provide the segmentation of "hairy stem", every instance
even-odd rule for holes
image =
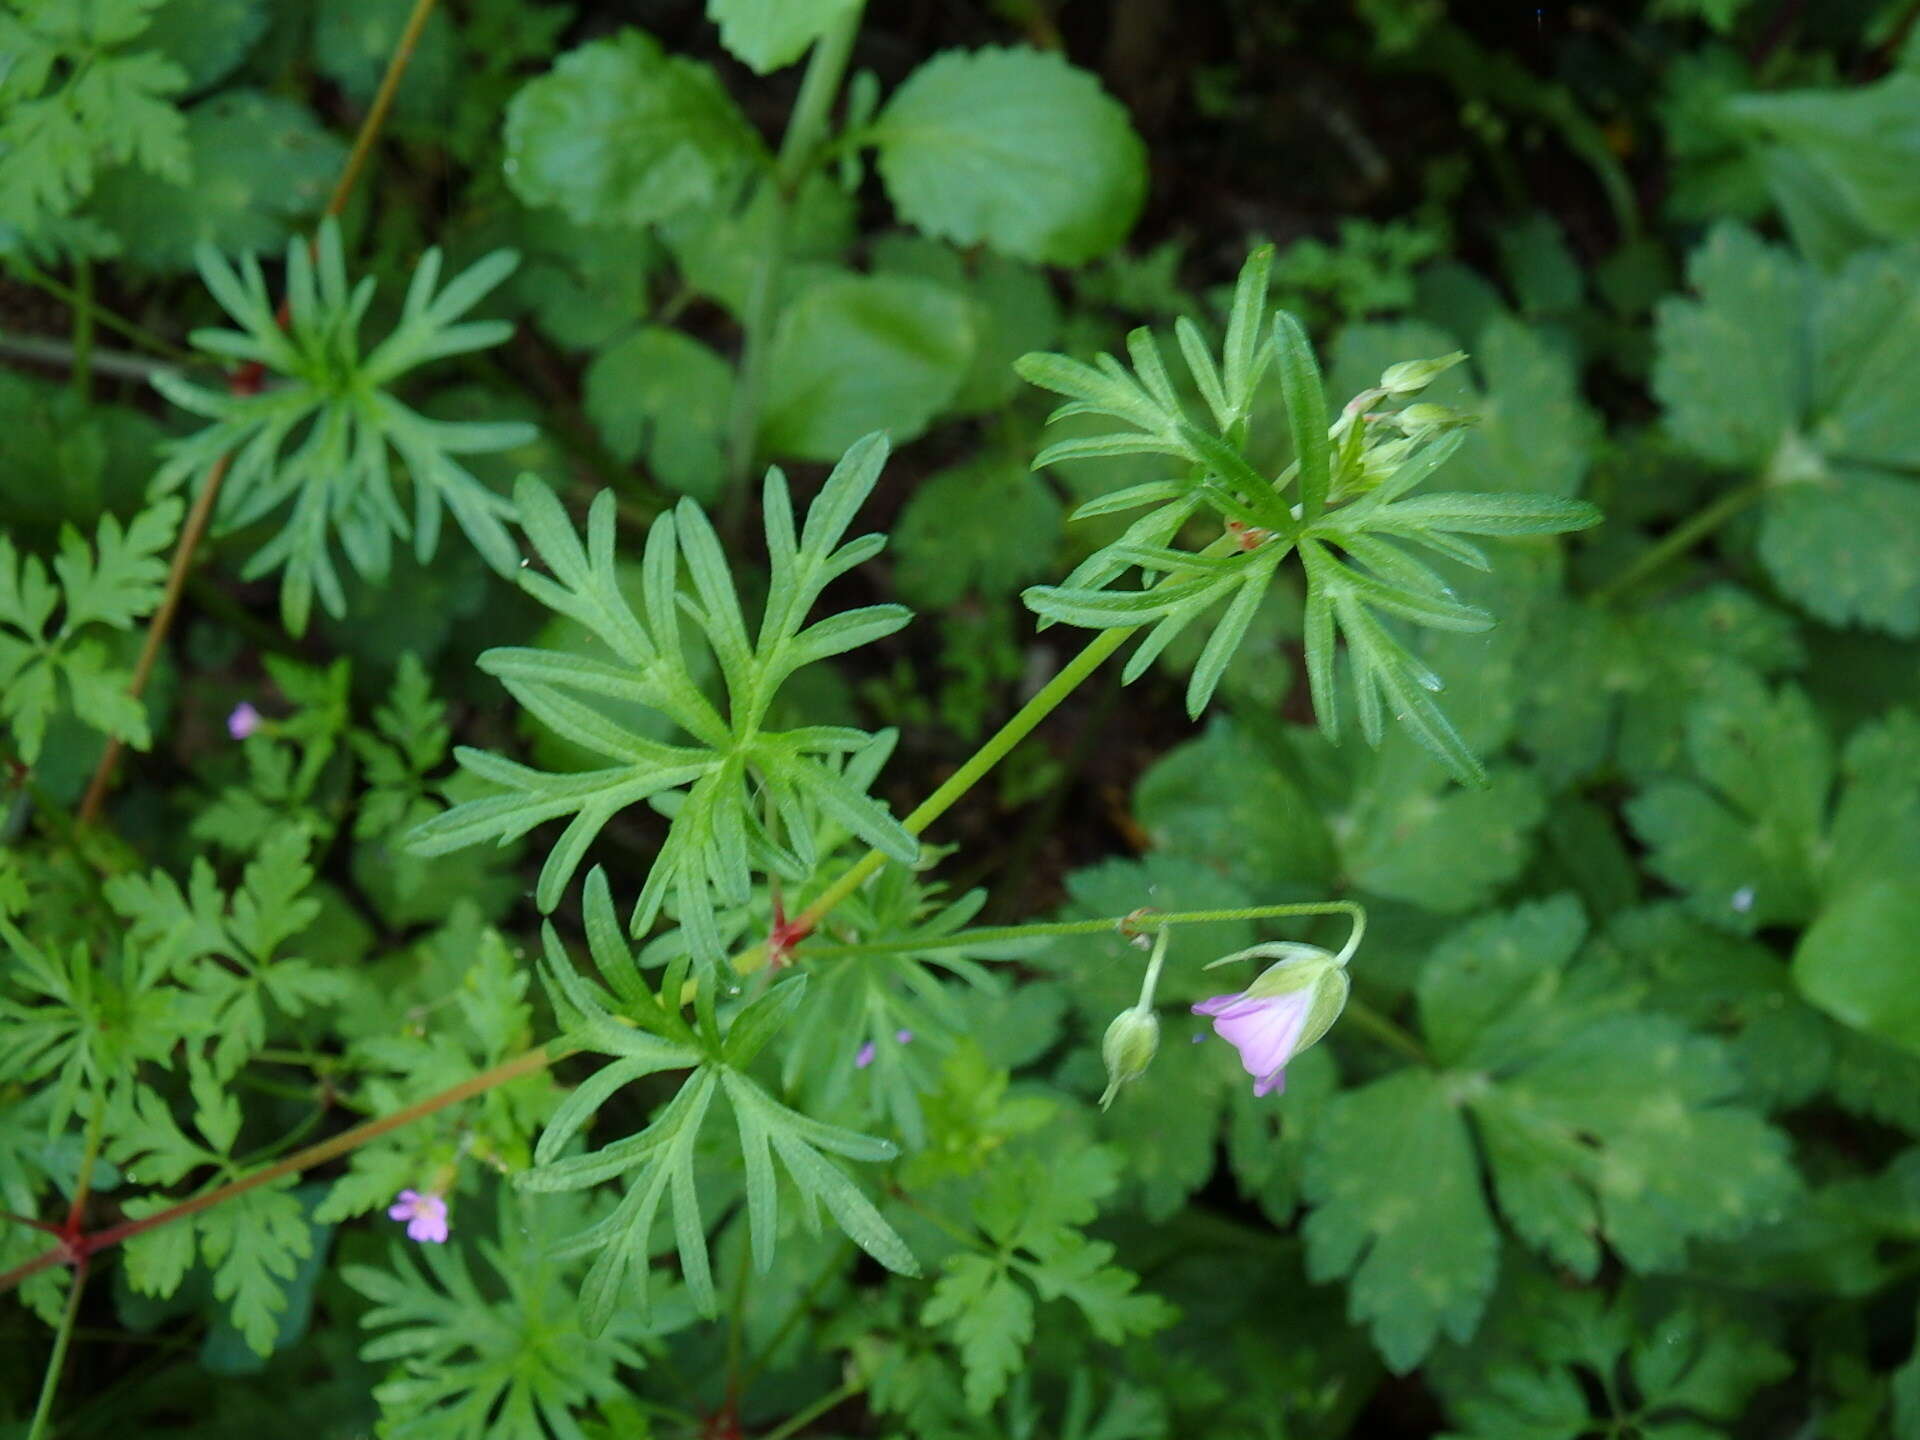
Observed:
[[[1762,478],[1728,492],[1684,521],[1639,555],[1628,567],[1592,593],[1592,599],[1599,604],[1611,604],[1639,583],[1691,549],[1757,501],[1767,491],[1767,482]]]
[[[210,469],[176,545],[162,601],[148,625],[141,654],[128,690],[136,701],[143,695],[159,652],[172,626],[187,576],[204,535],[215,502],[230,465],[230,456],[223,455]],[[388,114],[395,93],[436,0],[416,0],[369,110],[362,122],[324,213],[336,217],[343,211]],[[88,825],[97,819],[124,746],[117,739],[109,738],[78,811],[78,824]],[[259,386],[261,371],[257,361],[237,372],[230,384],[237,393]],[[283,303],[280,320],[285,324],[286,310]]]
[[[728,468],[736,494],[752,466],[767,380],[768,354],[786,251],[790,206],[799,186],[820,153],[833,101],[838,95],[865,3],[852,5],[815,44],[769,182],[770,211],[761,256],[752,278],[743,321],[742,360],[729,421]]]

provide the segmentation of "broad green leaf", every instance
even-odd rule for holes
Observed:
[[[1145,197],[1145,152],[1122,107],[1104,92],[1095,78],[1050,52],[1013,49],[942,52],[913,72],[888,101],[866,137],[877,147],[879,171],[897,211],[915,227],[964,246],[984,242],[1006,254],[1038,263],[1079,265],[1114,248],[1129,232]]]
[[[710,504],[718,498],[725,481],[725,439],[734,383],[733,369],[711,349],[677,330],[646,325],[600,353],[585,373],[584,406],[613,455],[628,462],[644,454],[651,472],[668,488]]]
[[[879,236],[870,253],[873,273],[922,279],[946,286],[968,300],[976,339],[971,369],[951,407],[959,413],[988,413],[1004,407],[1021,387],[1014,366],[1021,356],[1057,343],[1061,319],[1060,306],[1043,271],[986,250],[965,254],[952,245],[924,236],[898,233]]]
[[[797,61],[820,36],[854,8],[855,0],[707,0],[707,17],[718,25],[722,44],[756,73],[763,75]]]
[[[152,13],[142,42],[164,53],[186,71],[189,90],[198,92],[228,76],[239,64],[268,28],[269,16],[266,0],[163,0]]]
[[[681,212],[720,204],[732,184],[763,161],[763,147],[707,65],[667,53],[646,33],[629,27],[606,39],[591,42],[561,56],[549,73],[524,85],[507,109],[505,169],[510,186],[529,205],[557,205],[582,225],[645,225]]]
[[[1304,1227],[1310,1278],[1319,1282],[1347,1278],[1349,1316],[1368,1326],[1385,1361],[1397,1374],[1413,1369],[1443,1334],[1462,1342],[1471,1339],[1497,1276],[1499,1238],[1485,1199],[1466,1123],[1448,1076],[1409,1069],[1334,1099],[1318,1123],[1303,1182],[1314,1208]]]
[[[1436,951],[1419,981],[1422,1023],[1442,1063],[1477,1070],[1488,1083],[1467,1097],[1503,1214],[1524,1239],[1583,1276],[1596,1272],[1603,1240],[1636,1270],[1674,1265],[1693,1236],[1732,1237],[1776,1217],[1798,1188],[1782,1136],[1742,1103],[1740,1078],[1725,1048],[1664,1016],[1624,1013],[1624,997],[1597,989],[1569,967],[1585,929],[1577,907],[1564,897],[1482,919],[1461,929]]]
[[[1909,879],[1882,879],[1852,887],[1827,907],[1801,937],[1792,963],[1795,982],[1806,998],[1844,1023],[1920,1053],[1920,895]]]
[[[816,460],[835,459],[856,437],[884,429],[896,444],[916,438],[953,398],[970,365],[975,337],[966,303],[942,287],[894,277],[842,275],[811,286],[782,313],[772,342],[767,402],[760,435],[761,448],[771,454]]]
[[[1778,587],[1794,601],[1830,625],[1865,624],[1907,637],[1920,630],[1920,583],[1908,561],[1920,535],[1920,487],[1910,473],[1920,457],[1920,424],[1891,398],[1920,361],[1920,343],[1906,318],[1920,301],[1920,266],[1906,253],[1862,252],[1829,278],[1735,226],[1718,227],[1689,262],[1689,280],[1699,299],[1671,298],[1660,305],[1654,384],[1672,434],[1693,453],[1761,484],[1759,555]]]
[[[951,1326],[965,1372],[968,1407],[984,1413],[1003,1392],[1009,1378],[1021,1368],[1027,1345],[1033,1337],[1033,1302],[1029,1294],[1010,1277],[1002,1265],[985,1256],[961,1254],[946,1261],[946,1272],[936,1284],[919,1317],[924,1326]]]
[[[1903,70],[1870,85],[1824,90],[1789,91],[1741,96],[1730,104],[1731,114],[1791,149],[1801,159],[1812,164],[1838,192],[1854,220],[1873,235],[1886,240],[1908,240],[1920,235],[1920,185],[1914,170],[1920,162],[1920,146],[1907,123],[1920,99],[1920,76]]]
[[[121,236],[124,257],[142,267],[172,272],[191,271],[197,246],[209,244],[228,256],[274,251],[284,246],[296,225],[321,211],[347,152],[343,143],[325,130],[305,107],[287,99],[251,90],[229,90],[200,103],[187,114],[186,136],[194,165],[191,181],[173,182],[129,166],[102,176],[88,212]]]

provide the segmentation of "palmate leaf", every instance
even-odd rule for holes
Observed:
[[[807,615],[828,583],[879,552],[884,542],[877,534],[842,543],[856,511],[876,483],[889,447],[877,434],[852,446],[816,497],[798,534],[784,476],[770,470],[763,495],[771,583],[757,634],[751,641],[719,542],[703,511],[689,499],[654,523],[646,543],[639,612],[622,595],[614,552],[614,498],[603,492],[591,510],[584,548],[558,500],[540,482],[524,477],[516,493],[527,534],[552,575],[523,571],[522,584],[535,599],[584,626],[614,650],[618,664],[520,647],[487,651],[479,663],[550,729],[614,763],[607,768],[571,774],[548,774],[472,748],[456,752],[460,765],[500,792],[459,805],[415,831],[410,846],[419,854],[440,854],[486,839],[511,840],[546,820],[572,816],[541,872],[536,898],[543,910],[553,910],[593,839],[616,812],[655,799],[673,820],[636,903],[632,923],[636,935],[652,925],[669,899],[702,967],[722,956],[715,906],[745,904],[755,869],[801,877],[815,864],[813,815],[828,815],[864,842],[908,863],[918,854],[915,839],[829,760],[865,749],[871,736],[838,726],[775,731],[762,728],[779,686],[799,668],[893,633],[909,619],[899,605],[871,606],[806,624]],[[671,744],[638,736],[591,703],[604,697],[658,711],[693,744]],[[713,654],[726,695],[725,717],[697,685],[683,647],[682,618],[690,619]],[[693,593],[680,586],[683,563]]]
[[[1744,1100],[1738,1069],[1724,1044],[1689,1032],[1669,1015],[1637,1012],[1635,992],[1577,980],[1570,968],[1586,926],[1574,901],[1563,896],[1474,920],[1439,946],[1421,973],[1418,1008],[1434,1067],[1405,1070],[1338,1097],[1315,1129],[1305,1185],[1317,1208],[1304,1227],[1310,1273],[1318,1280],[1350,1275],[1349,1312],[1368,1323],[1388,1366],[1402,1373],[1418,1363],[1442,1332],[1463,1343],[1473,1337],[1500,1268],[1499,1237],[1487,1191],[1517,1237],[1582,1278],[1597,1273],[1604,1245],[1634,1270],[1669,1270],[1696,1238],[1733,1239],[1781,1213],[1799,1189],[1784,1137]]]
[[[1027,356],[1020,373],[1070,400],[1052,416],[1105,415],[1132,428],[1056,443],[1042,451],[1035,464],[1112,454],[1158,453],[1186,466],[1181,477],[1137,486],[1083,506],[1077,517],[1152,506],[1121,538],[1093,554],[1058,586],[1033,587],[1023,597],[1042,619],[1093,628],[1150,627],[1122,676],[1133,681],[1188,625],[1224,605],[1195,662],[1186,697],[1191,716],[1204,710],[1288,554],[1299,552],[1306,585],[1306,661],[1316,712],[1330,738],[1341,728],[1335,656],[1345,638],[1361,732],[1378,746],[1387,710],[1459,780],[1483,780],[1479,760],[1431,697],[1443,683],[1393,631],[1395,620],[1456,632],[1483,630],[1495,623],[1491,614],[1460,602],[1442,579],[1407,550],[1411,544],[1484,570],[1486,560],[1464,535],[1516,536],[1565,532],[1598,523],[1599,512],[1584,502],[1540,494],[1409,495],[1457,451],[1465,419],[1430,404],[1393,412],[1382,405],[1417,393],[1463,356],[1457,354],[1392,366],[1329,425],[1321,376],[1304,332],[1294,317],[1278,311],[1269,331],[1262,318],[1269,256],[1260,250],[1241,271],[1219,366],[1189,321],[1178,330],[1182,351],[1215,425],[1212,432],[1190,422],[1149,331],[1129,335],[1133,374],[1109,355],[1092,366],[1060,356]],[[1267,363],[1276,363],[1296,460],[1276,477],[1251,465],[1245,449],[1259,377]],[[1177,534],[1204,508],[1226,525],[1226,533],[1198,552],[1174,547]],[[1135,568],[1148,577],[1140,589],[1117,588],[1115,582]],[[1297,479],[1298,503],[1283,495]]]
[[[94,625],[127,631],[160,601],[167,566],[160,556],[171,539],[181,511],[180,502],[167,499],[140,512],[125,528],[110,514],[101,518],[92,550],[72,527],[64,528],[50,576],[39,556],[18,554],[11,540],[0,535],[0,721],[6,722],[21,759],[30,765],[37,760],[48,725],[60,708],[61,679],[75,714],[86,725],[144,749],[149,739],[146,709],[125,691],[130,672],[113,665]]]
[[[69,213],[91,192],[100,169],[115,162],[131,163],[158,177],[185,182],[190,163],[183,116],[170,100],[189,84],[186,71],[143,41],[156,0],[124,0],[75,6],[64,0],[14,0],[0,16],[0,190],[0,238],[37,240],[49,225]]]
[[[478,1243],[486,1268],[477,1276],[464,1244],[395,1248],[389,1269],[360,1264],[343,1267],[345,1282],[374,1303],[362,1322],[371,1334],[360,1352],[369,1361],[394,1363],[396,1371],[373,1392],[384,1410],[383,1433],[478,1440],[501,1435],[586,1440],[575,1412],[587,1402],[620,1394],[619,1371],[644,1367],[647,1342],[691,1318],[684,1304],[659,1304],[648,1316],[621,1310],[595,1335],[581,1332],[574,1300],[578,1266],[553,1252],[554,1239],[579,1222],[581,1206],[569,1196],[516,1196],[502,1187],[495,1238]]]
[[[597,1255],[581,1290],[583,1329],[598,1335],[625,1299],[630,1271],[640,1307],[646,1309],[649,1238],[663,1203],[672,1211],[683,1276],[695,1307],[709,1316],[718,1310],[695,1176],[696,1145],[716,1094],[724,1094],[734,1115],[744,1171],[752,1253],[763,1274],[771,1263],[778,1229],[779,1193],[775,1157],[804,1201],[803,1218],[816,1231],[821,1205],[852,1241],[896,1274],[918,1274],[912,1253],[887,1221],[827,1153],[870,1162],[891,1159],[894,1144],[815,1120],[781,1103],[745,1072],[763,1046],[790,1017],[807,987],[804,972],[774,985],[738,1011],[722,1034],[709,985],[700,987],[693,1022],[648,989],[621,934],[604,873],[596,868],[587,881],[585,913],[590,951],[607,990],[580,976],[550,924],[545,931],[547,970],[569,1043],[612,1059],[559,1105],[535,1149],[536,1166],[515,1179],[521,1189],[570,1192],[625,1175],[628,1190],[612,1214],[563,1243],[561,1254]],[[573,1139],[617,1090],[644,1076],[680,1069],[692,1072],[644,1130],[584,1154],[569,1153]],[[680,994],[690,962],[684,956],[668,966],[661,995]]]
[[[240,329],[202,329],[191,337],[199,347],[228,360],[260,364],[277,381],[258,393],[238,394],[197,385],[170,371],[156,371],[153,383],[170,401],[212,422],[174,445],[154,484],[164,492],[232,457],[217,508],[221,524],[236,529],[286,509],[284,527],[249,560],[248,579],[284,570],[280,606],[288,630],[303,633],[315,594],[332,615],[345,614],[345,596],[331,551],[336,539],[362,577],[379,584],[388,574],[393,538],[410,536],[423,562],[435,553],[444,511],[449,509],[482,556],[502,575],[512,574],[520,559],[503,524],[512,506],[469,472],[457,457],[509,449],[533,438],[533,427],[517,422],[446,422],[428,419],[399,401],[388,388],[418,365],[496,345],[512,332],[507,321],[459,321],[518,264],[512,251],[495,251],[440,287],[441,252],[431,249],[414,272],[395,330],[363,357],[357,329],[374,293],[371,277],[350,287],[338,225],[329,217],[311,251],[304,239],[291,242],[287,251],[288,323],[282,328],[257,261],[245,255],[236,269],[210,245],[199,246],[196,257],[205,285]],[[411,480],[415,510],[410,521],[395,491],[395,457]]]

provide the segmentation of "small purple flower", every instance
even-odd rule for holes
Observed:
[[[910,1030],[905,1028],[895,1031],[894,1039],[902,1045],[912,1043],[915,1034]]]
[[[242,700],[231,712],[227,720],[227,727],[232,740],[241,741],[247,738],[257,730],[263,718],[251,703]]]
[[[1345,1007],[1349,989],[1344,953],[1338,957],[1317,947],[1289,942],[1268,942],[1225,959],[1272,958],[1276,960],[1242,992],[1214,996],[1192,1006],[1193,1013],[1211,1017],[1215,1032],[1238,1050],[1244,1070],[1255,1078],[1254,1093],[1257,1097],[1284,1090],[1285,1068],[1295,1056],[1318,1041]]]
[[[1191,1007],[1194,1013],[1212,1017],[1215,1032],[1237,1048],[1245,1071],[1255,1077],[1254,1093],[1257,1097],[1285,1089],[1284,1068],[1296,1052],[1314,1002],[1310,987],[1262,998],[1243,993],[1214,996]]]
[[[441,1195],[404,1189],[387,1212],[394,1221],[406,1221],[408,1238],[424,1243],[445,1243],[449,1233],[446,1202]]]
[[[864,1069],[872,1064],[877,1054],[877,1048],[873,1042],[869,1041],[862,1045],[856,1054],[855,1061],[856,1068]]]

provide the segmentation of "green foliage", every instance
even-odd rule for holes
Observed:
[[[1860,254],[1830,277],[1737,227],[1721,226],[1689,260],[1688,279],[1700,298],[1662,301],[1654,382],[1673,436],[1693,454],[1762,486],[1757,554],[1780,591],[1814,617],[1831,625],[1866,624],[1908,638],[1920,632],[1920,586],[1907,562],[1920,535],[1920,490],[1908,472],[1920,454],[1920,429],[1885,398],[1903,385],[1915,362],[1915,333],[1901,321],[1920,275],[1903,253],[1873,251]]]
[[[1404,541],[1483,570],[1488,562],[1465,535],[1517,536],[1579,529],[1599,520],[1592,506],[1541,495],[1409,495],[1459,448],[1462,417],[1430,404],[1376,412],[1378,402],[1416,394],[1460,356],[1395,366],[1329,425],[1319,370],[1299,324],[1281,311],[1268,331],[1263,310],[1271,255],[1260,251],[1242,271],[1219,365],[1191,321],[1176,327],[1183,355],[1213,421],[1212,431],[1194,425],[1172,384],[1153,336],[1143,328],[1128,336],[1135,375],[1104,354],[1097,368],[1061,356],[1029,355],[1020,364],[1026,378],[1070,398],[1052,418],[1097,413],[1134,429],[1054,442],[1034,462],[1137,453],[1167,456],[1190,467],[1184,479],[1150,482],[1080,506],[1078,518],[1153,505],[1119,540],[1095,553],[1059,586],[1035,587],[1025,598],[1042,618],[1095,628],[1152,626],[1124,673],[1131,681],[1189,624],[1224,602],[1227,606],[1193,669],[1186,700],[1191,716],[1201,713],[1287,555],[1298,552],[1306,581],[1306,665],[1317,715],[1330,738],[1339,734],[1342,703],[1336,680],[1336,641],[1343,638],[1359,727],[1370,745],[1381,744],[1384,706],[1459,778],[1482,779],[1479,761],[1431,697],[1441,678],[1398,639],[1388,618],[1468,633],[1492,626],[1493,616],[1459,601],[1441,576],[1402,547]],[[1244,450],[1262,374],[1271,363],[1277,370],[1297,459],[1276,478],[1250,465]],[[1198,553],[1169,545],[1203,506],[1215,512],[1227,532]],[[1113,582],[1136,568],[1154,580],[1133,591],[1113,588]],[[1298,502],[1283,498],[1289,482],[1298,486]]]
[[[759,143],[707,65],[665,53],[655,40],[636,29],[569,51],[548,74],[522,88],[507,111],[507,180],[526,204],[558,206],[580,225],[642,225],[718,201],[729,186],[763,158]]]
[[[231,90],[209,98],[186,113],[185,140],[190,154],[191,176],[173,179],[135,168],[116,169],[101,178],[88,212],[120,238],[119,252],[133,264],[168,271],[190,270],[203,244],[229,256],[264,253],[284,248],[292,237],[292,225],[322,209],[346,149],[301,105],[259,91]]]
[[[128,631],[159,604],[166,567],[160,557],[170,543],[181,513],[179,502],[162,502],[142,511],[124,528],[111,514],[102,517],[92,549],[72,527],[64,527],[50,577],[39,556],[18,554],[11,539],[0,535],[0,715],[7,723],[13,748],[23,764],[32,765],[38,757],[50,722],[66,705],[86,726],[145,750],[151,740],[146,710],[124,690],[132,669],[121,662],[96,628]]]
[[[182,114],[169,101],[188,85],[187,73],[160,52],[141,44],[158,0],[99,0],[76,6],[61,0],[24,0],[0,17],[0,52],[7,60],[0,77],[0,252],[39,241],[50,224],[64,218],[90,194],[103,164],[131,163],[163,181],[184,182],[190,173],[190,151]]]
[[[21,0],[0,16],[0,1281],[0,1433],[367,1436],[1070,1440],[1906,1436],[1920,1414],[1920,948],[1920,606],[1910,5],[1763,7],[1726,0],[1524,9],[1505,27],[1443,0],[1181,12],[1007,1],[954,15],[846,0],[710,0],[616,19],[541,0],[276,5],[264,0]],[[1345,1012],[1329,1031],[1209,961],[1344,942],[1364,908]],[[185,491],[219,475],[208,529],[180,532]],[[1159,1043],[1105,1056],[1116,1015]],[[474,544],[437,544],[449,506]]]
[[[1080,264],[1114,247],[1130,230],[1145,197],[1145,153],[1122,108],[1102,91],[1093,77],[1042,51],[988,49],[939,54],[909,76],[881,110],[865,139],[877,148],[880,173],[898,213],[920,230],[966,245],[983,242],[1020,259],[1063,265]]]
[[[1501,1214],[1520,1241],[1580,1276],[1596,1273],[1603,1243],[1633,1269],[1654,1270],[1674,1265],[1695,1236],[1732,1237],[1776,1216],[1796,1192],[1784,1137],[1739,1102],[1740,1080],[1723,1047],[1661,1016],[1631,1014],[1629,994],[1593,986],[1568,969],[1585,931],[1577,905],[1563,897],[1471,923],[1438,948],[1421,975],[1418,1003],[1433,1066],[1403,1071],[1337,1098],[1319,1125],[1305,1180],[1315,1208],[1305,1230],[1313,1273],[1321,1279],[1350,1274],[1353,1318],[1369,1323],[1388,1365],[1403,1371],[1419,1361],[1442,1332],[1461,1342],[1474,1334],[1499,1269],[1499,1232],[1482,1186],[1488,1181]]]
[[[589,876],[586,901],[590,944],[596,966],[612,993],[597,992],[577,974],[550,924],[545,931],[548,968],[573,1046],[614,1058],[561,1104],[540,1139],[533,1168],[518,1178],[522,1188],[547,1192],[579,1190],[623,1174],[632,1178],[617,1210],[564,1243],[564,1254],[598,1253],[581,1290],[581,1323],[590,1335],[602,1333],[622,1303],[626,1277],[635,1274],[640,1309],[649,1307],[647,1277],[650,1236],[661,1203],[670,1197],[678,1249],[690,1298],[700,1312],[711,1316],[717,1307],[694,1169],[699,1134],[716,1092],[724,1093],[735,1117],[754,1257],[762,1272],[770,1266],[780,1221],[774,1156],[804,1201],[803,1218],[817,1231],[820,1206],[865,1252],[897,1274],[918,1274],[911,1250],[856,1186],[823,1152],[871,1162],[894,1156],[892,1143],[812,1119],[779,1102],[745,1072],[789,1016],[807,988],[804,974],[771,987],[736,1011],[722,1034],[710,985],[700,988],[701,1003],[694,1024],[647,989],[621,936],[603,871]],[[692,1072],[644,1130],[583,1155],[568,1155],[568,1145],[616,1090],[648,1075],[681,1068]],[[686,958],[668,965],[663,992],[674,996],[688,975]]]
[[[533,438],[530,428],[517,422],[453,423],[429,419],[398,400],[387,387],[423,363],[496,345],[511,329],[500,321],[455,322],[511,272],[518,260],[509,252],[495,252],[439,288],[440,253],[430,250],[413,273],[398,326],[363,358],[357,330],[374,293],[370,277],[350,289],[338,227],[328,220],[312,252],[298,240],[288,247],[288,324],[281,328],[258,263],[246,256],[237,271],[209,247],[198,252],[202,278],[241,330],[198,330],[195,343],[230,360],[259,365],[287,382],[260,393],[217,392],[161,370],[154,383],[174,403],[213,422],[175,445],[155,481],[164,490],[196,476],[203,486],[212,467],[229,457],[218,513],[228,528],[249,525],[291,505],[283,529],[248,562],[249,577],[284,571],[280,612],[289,631],[304,632],[314,596],[336,617],[345,614],[345,594],[330,551],[336,538],[361,576],[377,584],[389,574],[392,538],[410,536],[422,562],[435,553],[444,508],[450,510],[481,554],[502,574],[511,574],[519,558],[502,523],[512,507],[473,475],[457,457],[505,450]],[[398,455],[412,484],[415,512],[410,522],[395,493],[393,456]]]
[[[769,471],[763,506],[772,577],[757,637],[750,642],[737,594],[709,520],[691,499],[651,527],[643,567],[644,620],[621,592],[615,567],[612,496],[603,493],[594,504],[584,549],[558,501],[532,477],[523,478],[516,495],[529,538],[553,577],[525,572],[521,583],[538,601],[585,626],[619,656],[616,664],[528,649],[492,649],[481,660],[520,703],[560,734],[615,762],[606,769],[556,776],[465,747],[455,753],[463,767],[501,792],[457,806],[415,832],[415,852],[436,855],[487,839],[510,840],[553,817],[574,817],[542,868],[538,896],[542,909],[553,910],[594,837],[621,809],[675,792],[669,832],[635,903],[634,933],[650,929],[669,898],[704,973],[724,956],[714,905],[745,903],[755,867],[800,879],[814,866],[810,812],[825,813],[895,858],[910,863],[919,848],[910,835],[827,760],[863,750],[870,737],[845,727],[765,728],[779,687],[802,667],[891,634],[909,618],[900,606],[869,606],[806,625],[806,617],[829,582],[879,552],[884,538],[870,535],[842,544],[856,512],[876,483],[888,450],[884,438],[872,435],[849,450],[810,507],[797,537],[785,477]],[[688,666],[679,616],[685,608],[717,662],[728,700],[725,716],[708,701]],[[695,744],[666,744],[626,728],[582,697],[607,697],[658,712]],[[677,577],[684,560],[696,597],[681,598]]]
[[[848,275],[817,283],[782,313],[771,347],[772,378],[759,440],[766,451],[811,460],[832,460],[876,427],[885,426],[902,441],[916,437],[956,394],[972,356],[973,332],[967,308],[959,298],[931,284],[893,277]]]
[[[793,63],[818,39],[853,9],[854,0],[746,0],[708,0],[707,15],[718,25],[723,45],[760,75]]]
[[[363,1359],[394,1363],[392,1375],[376,1391],[392,1434],[417,1436],[478,1437],[509,1434],[583,1440],[588,1433],[574,1416],[581,1406],[615,1399],[622,1391],[621,1372],[644,1368],[648,1341],[687,1319],[684,1306],[662,1305],[650,1317],[622,1310],[600,1334],[582,1332],[573,1295],[575,1265],[554,1255],[553,1244],[579,1218],[566,1197],[516,1197],[503,1188],[498,1199],[496,1238],[479,1246],[492,1282],[482,1284],[461,1247],[435,1246],[418,1261],[396,1247],[388,1268],[348,1265],[342,1278],[374,1304],[362,1323],[375,1334],[362,1347]]]

